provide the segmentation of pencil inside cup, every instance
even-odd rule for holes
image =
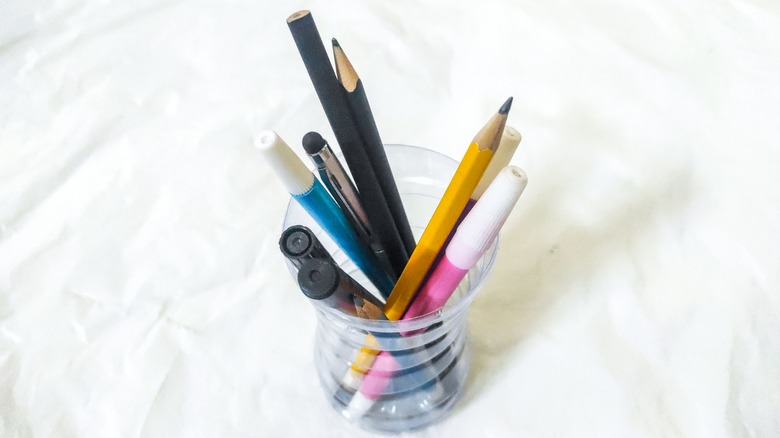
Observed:
[[[446,249],[446,254],[405,313],[404,319],[408,319],[423,316],[443,307],[471,268],[475,265],[496,238],[500,229],[519,198],[527,183],[527,177],[522,170],[514,166],[509,166],[502,170],[486,190],[485,194],[466,217]],[[351,401],[347,409],[351,417],[363,415],[403,371],[397,362],[389,360],[384,353],[380,354],[361,382],[360,388]],[[400,332],[402,336],[416,336],[419,332],[413,331]]]
[[[458,227],[451,240],[445,248],[443,257],[414,299],[404,315],[404,319],[417,317],[442,309],[453,294],[468,271],[474,267],[497,237],[500,230],[527,185],[527,176],[523,170],[515,166],[507,166],[497,175],[477,202]]]
[[[405,249],[382,190],[381,184],[370,162],[363,139],[358,131],[341,86],[337,79],[310,11],[302,11],[289,17],[287,23],[307,72],[339,146],[359,192],[372,230],[386,253],[394,272],[395,276],[399,275],[408,261],[408,255]]]
[[[333,37],[332,45],[337,77],[343,88],[347,103],[359,134],[362,139],[370,165],[380,183],[385,202],[387,203],[395,225],[408,256],[412,254],[416,244],[402,200],[375,121],[362,80],[359,76],[337,40]]]
[[[512,102],[511,96],[479,131],[468,148],[443,196],[439,202],[433,215],[425,229],[406,267],[396,283],[385,305],[385,313],[389,320],[400,319],[421,285],[474,190],[482,177],[498,147]]]
[[[460,224],[501,170],[508,166],[522,138],[519,132],[513,127],[506,125],[504,128],[499,145],[487,168],[484,172],[479,182],[464,207],[431,266],[423,281],[424,284],[439,264],[444,256],[444,252]]]
[[[488,166],[499,143],[506,123],[507,115],[511,107],[512,99],[511,96],[488,121],[476,135],[466,152],[426,227],[420,240],[409,262],[394,288],[384,308],[384,312],[389,320],[398,320],[403,316],[417,291],[425,279],[427,274],[473,192]],[[370,349],[363,349],[356,358],[356,362],[371,363]],[[364,377],[350,368],[344,380],[354,380]]]

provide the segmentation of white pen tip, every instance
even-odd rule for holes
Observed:
[[[351,420],[355,420],[363,416],[373,405],[374,401],[364,396],[361,392],[357,392],[352,398],[349,404],[346,408],[344,412],[344,416]]]
[[[299,195],[306,192],[311,188],[315,181],[314,176],[311,172],[284,140],[275,132],[271,130],[266,130],[254,136],[254,144],[258,151],[264,156],[287,189],[290,194],[295,195]]]
[[[279,138],[278,134],[272,130],[264,130],[255,136],[254,140],[254,144],[258,149],[265,150],[270,149],[276,143]]]
[[[341,386],[351,391],[356,391],[359,387],[362,381],[363,375],[354,370],[350,368],[341,381]]]
[[[511,178],[516,180],[516,185],[517,183],[518,189],[516,190],[522,191],[527,184],[527,174],[521,168],[514,166],[508,166],[501,172],[508,174]]]
[[[510,166],[504,168],[496,177],[459,226],[446,250],[447,259],[456,266],[463,269],[469,269],[474,265],[498,234],[499,230],[507,218],[527,184],[527,174],[517,166]]]

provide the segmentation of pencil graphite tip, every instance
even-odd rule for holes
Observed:
[[[304,135],[302,141],[302,145],[307,154],[315,154],[321,151],[327,144],[326,140],[318,133],[313,131]]]
[[[504,115],[508,114],[511,108],[512,103],[514,98],[510,96],[499,109],[498,113]]]
[[[340,44],[339,44],[337,39],[336,38],[332,38],[331,42],[333,47],[337,47],[340,48]]]
[[[509,97],[502,105],[497,113],[493,115],[489,121],[484,125],[474,138],[473,142],[479,145],[480,150],[484,150],[488,149],[495,153],[498,148],[506,123],[509,110],[510,110],[513,98]]]

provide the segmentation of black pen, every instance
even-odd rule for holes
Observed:
[[[315,258],[304,260],[299,269],[297,278],[300,289],[310,299],[324,302],[331,307],[338,309],[357,317],[357,304],[362,305],[361,314],[368,305],[373,313],[375,308],[381,315],[382,304],[364,288],[347,274],[331,260]],[[359,297],[359,301],[355,302],[355,297]]]

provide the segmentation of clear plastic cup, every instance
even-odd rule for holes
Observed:
[[[468,273],[442,310],[416,318],[394,322],[362,319],[342,312],[317,301],[311,301],[315,308],[318,321],[314,345],[314,359],[321,386],[333,407],[350,420],[365,428],[391,432],[398,432],[424,427],[440,419],[450,411],[463,393],[470,363],[470,354],[467,339],[466,311],[493,265],[498,245],[497,239],[476,265]],[[431,150],[407,145],[386,145],[385,150],[415,238],[419,239],[457,168],[457,161]],[[315,233],[342,269],[372,292],[377,292],[367,279],[305,211],[292,199],[288,205],[283,228],[298,224],[305,225]],[[376,361],[372,372],[383,379],[378,392],[371,395],[375,399],[367,410],[365,404],[356,412],[351,402],[364,374],[371,366],[365,360],[373,356],[365,354],[367,349],[383,350],[386,361]],[[295,270],[289,265],[295,279]],[[380,367],[381,363],[394,365]]]

